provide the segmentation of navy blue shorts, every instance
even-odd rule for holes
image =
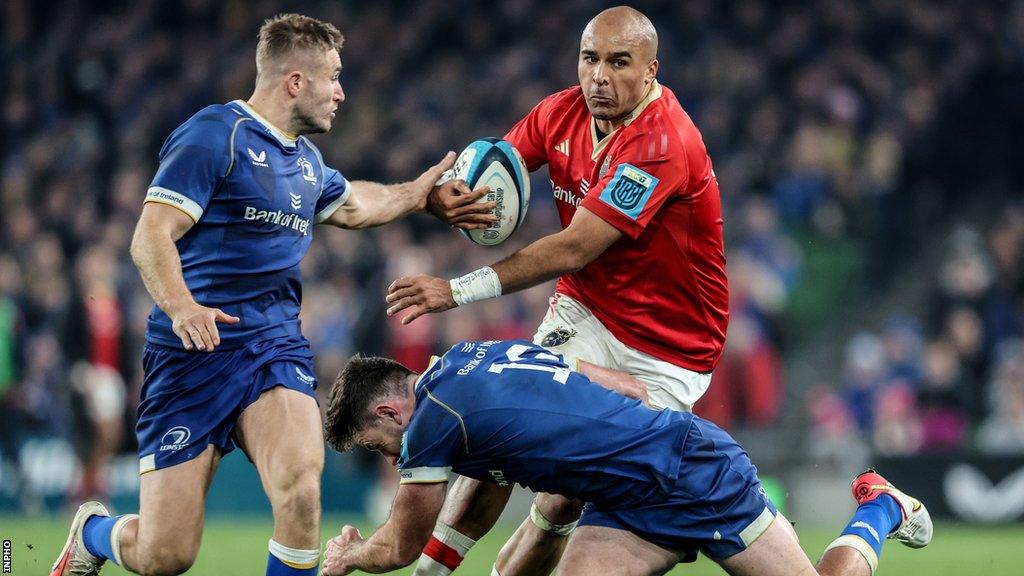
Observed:
[[[317,383],[313,370],[312,355],[307,341],[302,336],[290,336],[257,342],[238,349],[209,352],[192,352],[150,344],[145,345],[143,359],[144,379],[136,429],[140,460],[140,473],[169,467],[196,458],[211,444],[219,447],[223,454],[235,449],[234,432],[236,422],[243,410],[258,399],[264,391],[280,385],[314,397]]]
[[[770,526],[777,512],[761,485],[755,468],[744,450],[727,433],[708,421],[695,417],[684,442],[684,449],[678,478],[672,492],[663,499],[657,497],[626,509],[606,509],[587,503],[578,525],[602,526],[629,531],[654,544],[684,553],[683,562],[693,562],[699,551],[717,561],[741,552]]]

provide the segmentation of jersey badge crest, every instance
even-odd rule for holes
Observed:
[[[313,166],[308,160],[303,157],[298,160],[298,163],[301,168],[303,178],[312,185],[316,185],[317,181],[317,178],[313,170]]]
[[[577,334],[576,330],[560,327],[547,333],[542,340],[541,345],[548,348],[559,346],[567,342],[571,338]]]
[[[646,172],[627,163],[619,165],[612,179],[600,195],[601,200],[617,209],[634,220],[638,218],[651,195],[659,180]]]

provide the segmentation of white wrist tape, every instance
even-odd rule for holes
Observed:
[[[538,509],[535,503],[531,506],[530,517],[533,523],[543,530],[561,536],[567,536],[571,534],[578,524],[578,520],[567,524],[555,524],[550,522]]]
[[[451,291],[456,305],[462,305],[481,300],[498,297],[502,294],[502,290],[500,280],[492,268],[485,266],[461,277],[450,280]]]

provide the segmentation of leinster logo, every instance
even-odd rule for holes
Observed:
[[[549,348],[560,346],[565,343],[571,338],[577,334],[576,330],[572,330],[565,328],[558,328],[545,335],[541,343],[542,346]]]
[[[313,166],[308,160],[303,157],[298,160],[298,163],[302,171],[303,178],[312,185],[316,185],[317,181],[317,178],[313,170]]]
[[[160,451],[177,451],[183,448],[187,447],[191,434],[189,428],[182,426],[176,426],[166,431],[161,440]]]

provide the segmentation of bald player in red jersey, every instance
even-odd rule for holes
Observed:
[[[547,163],[563,230],[539,240],[499,262],[451,281],[424,275],[397,279],[388,290],[389,315],[408,309],[404,324],[423,315],[526,288],[559,277],[549,311],[533,340],[557,352],[591,378],[658,407],[689,411],[707,388],[724,344],[729,313],[719,187],[701,135],[672,92],[657,82],[657,37],[653,26],[644,15],[626,6],[603,11],[588,24],[582,35],[578,66],[580,85],[547,97],[504,136],[520,151],[531,172]],[[444,575],[455,569],[472,544],[492,527],[511,489],[460,478],[453,484],[442,516],[416,570],[417,576]],[[540,494],[529,517],[499,554],[494,571],[502,576],[550,573],[579,514],[579,505],[561,497]]]

